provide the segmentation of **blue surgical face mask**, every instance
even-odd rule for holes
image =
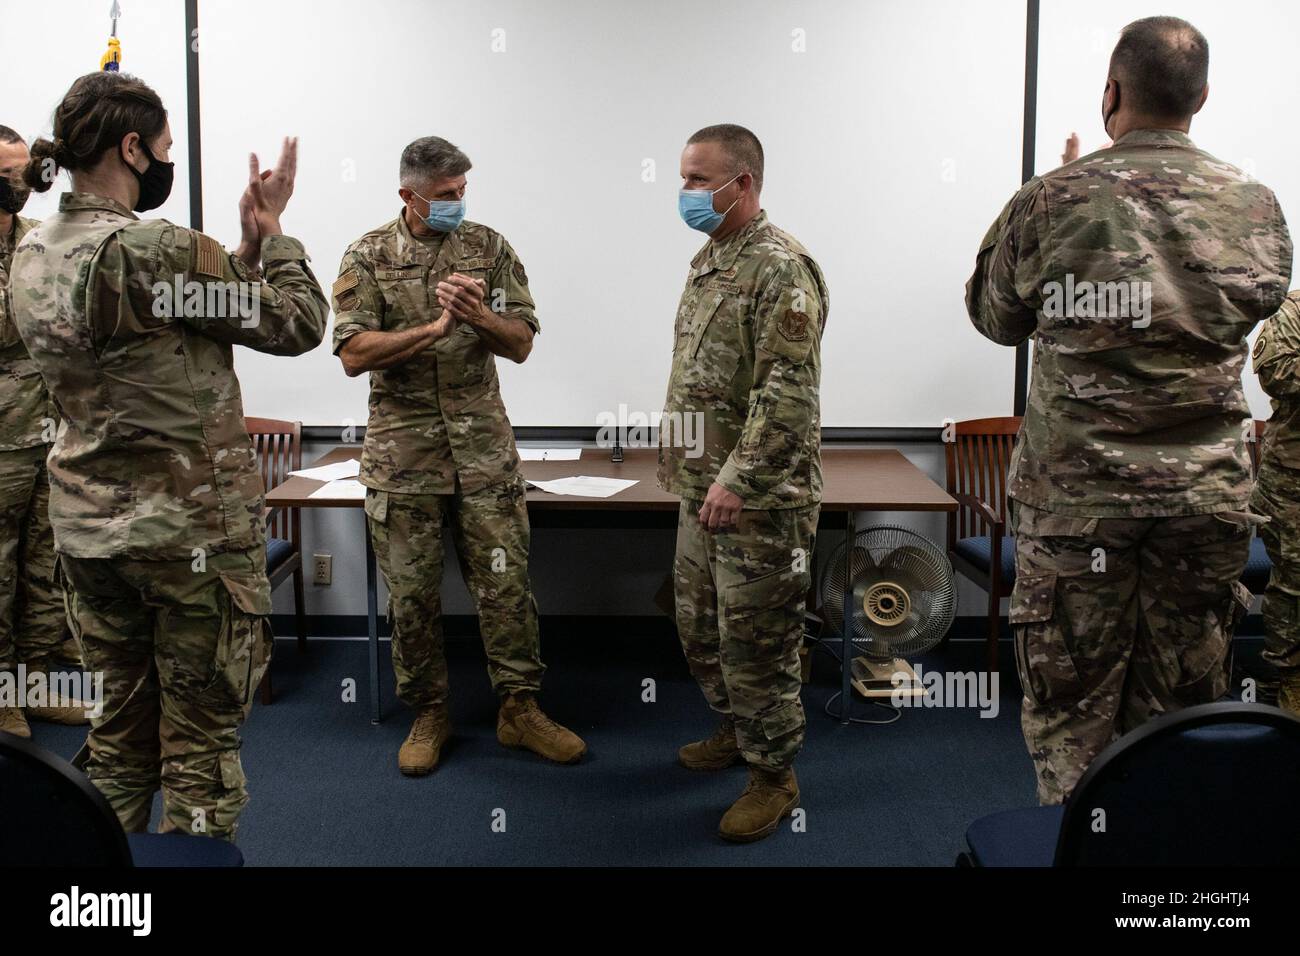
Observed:
[[[424,220],[429,227],[435,231],[449,233],[455,230],[465,218],[466,206],[464,199],[451,201],[439,200],[428,200],[412,189],[413,194],[427,202],[430,210]]]
[[[740,196],[722,213],[716,212],[713,207],[713,198],[715,194],[737,180],[742,173],[715,190],[695,189],[681,189],[679,193],[679,213],[684,222],[691,228],[711,235],[720,226],[727,215],[739,200]]]

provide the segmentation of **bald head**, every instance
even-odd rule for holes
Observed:
[[[1188,121],[1203,104],[1208,72],[1208,43],[1200,31],[1186,21],[1175,17],[1159,16],[1134,21],[1124,28],[1110,60],[1110,78],[1118,82],[1121,103],[1130,113],[1174,121]]]

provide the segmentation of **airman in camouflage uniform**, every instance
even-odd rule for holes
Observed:
[[[80,78],[55,113],[55,141],[37,140],[25,178],[38,189],[47,160],[72,172],[74,192],[62,195],[58,213],[29,232],[14,256],[11,291],[17,328],[58,407],[62,424],[49,458],[52,525],[69,592],[69,617],[90,670],[104,675],[103,713],[92,719],[84,770],[130,832],[146,828],[155,791],[163,790],[163,827],[233,840],[247,793],[237,734],[271,655],[270,590],[265,570],[264,489],[244,415],[231,347],[237,344],[272,354],[297,355],[318,345],[324,334],[328,306],[297,240],[280,234],[278,218],[292,188],[297,146],[289,140],[277,168],[263,180],[253,159],[249,190],[240,204],[245,238],[236,256],[205,235],[161,220],[140,220],[127,205],[153,209],[166,196],[165,159],[171,140],[161,102],[145,84],[124,74],[102,73]],[[76,191],[88,178],[120,198]],[[147,146],[138,132],[161,129]],[[178,287],[199,293],[170,298]]]
[[[80,654],[67,627],[64,597],[56,575],[53,535],[48,516],[49,486],[44,461],[57,424],[45,385],[22,343],[8,309],[6,286],[14,248],[37,223],[18,215],[30,191],[21,184],[20,175],[28,157],[25,143],[13,130],[0,125],[0,672],[13,670],[22,662],[28,671],[51,673],[80,671]],[[53,719],[66,723],[86,723],[83,706],[29,707],[0,707],[0,730],[27,737],[31,735],[26,718]]]
[[[1140,105],[1143,87],[1160,88],[1162,78],[1136,74],[1126,52],[1136,44],[1148,51],[1172,37],[1169,56],[1204,55],[1204,38],[1184,21],[1155,17],[1127,27],[1114,56],[1103,109],[1114,144],[1029,181],[1007,205],[984,239],[967,292],[967,311],[978,330],[1001,345],[1035,342],[1028,408],[1012,460],[1009,482],[1016,547],[1016,579],[1009,612],[1024,699],[1021,723],[1036,767],[1040,802],[1063,802],[1092,759],[1117,736],[1166,711],[1214,700],[1226,691],[1225,661],[1233,629],[1250,602],[1240,582],[1254,517],[1246,512],[1252,482],[1244,439],[1250,419],[1241,386],[1248,333],[1279,306],[1290,278],[1291,240],[1273,192],[1193,145],[1185,129],[1204,98],[1204,83],[1186,92],[1188,114],[1157,126]],[[1195,63],[1178,74],[1196,76]]]
[[[1266,633],[1263,660],[1274,669],[1278,679],[1278,706],[1300,717],[1300,364],[1300,289],[1290,293],[1279,311],[1266,322],[1253,349],[1253,367],[1265,391],[1272,399],[1273,411],[1265,436],[1258,479],[1251,501],[1252,510],[1272,520],[1258,528],[1273,566],[1262,605]]]
[[[703,129],[692,137],[683,158],[683,176],[689,189],[713,189],[722,208],[696,228],[712,226],[717,213],[734,208],[733,225],[706,229],[713,238],[694,257],[676,316],[672,368],[659,435],[659,485],[681,497],[674,569],[677,624],[686,659],[720,725],[713,738],[682,747],[680,761],[691,769],[714,770],[745,760],[751,771],[751,786],[721,821],[721,836],[743,842],[767,836],[799,802],[792,766],[804,738],[799,653],[821,493],[820,442],[820,341],[828,310],[828,292],[819,267],[802,245],[771,223],[759,206],[763,154],[756,138],[738,126]]]
[[[349,375],[370,371],[370,409],[359,478],[367,488],[365,507],[377,559],[389,589],[393,665],[399,698],[417,712],[410,735],[399,752],[399,770],[414,777],[434,770],[449,734],[447,666],[443,648],[441,587],[445,531],[453,538],[465,580],[477,606],[492,687],[502,699],[497,736],[504,745],[523,746],[559,763],[576,763],[587,749],[579,737],[545,717],[534,701],[542,680],[537,610],[528,579],[530,531],[519,457],[500,391],[495,362],[498,353],[522,363],[539,328],[525,270],[514,250],[497,231],[463,219],[462,198],[469,161],[447,141],[430,136],[410,144],[402,157],[402,214],[358,239],[345,252],[334,288],[334,348]],[[456,215],[440,221],[430,212],[451,206]]]

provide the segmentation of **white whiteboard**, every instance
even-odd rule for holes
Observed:
[[[673,0],[644,4],[573,0],[487,0],[479,3],[396,0],[228,0],[200,5],[205,230],[233,246],[237,239],[236,209],[250,148],[270,162],[284,134],[301,136],[300,173],[284,230],[304,240],[321,284],[332,283],[345,245],[398,213],[397,166],[401,147],[419,135],[442,135],[464,148],[474,163],[467,194],[469,217],[503,232],[525,262],[543,330],[526,365],[498,361],[507,407],[515,425],[593,426],[603,410],[659,411],[666,391],[674,313],[691,257],[704,240],[677,219],[678,160],[687,135],[709,123],[738,122],[756,131],[766,148],[765,207],[773,221],[799,238],[822,264],[830,286],[831,312],[823,350],[823,423],[828,426],[938,426],[943,419],[1010,413],[1014,354],[974,333],[965,316],[962,293],[982,234],[1019,183],[1026,8],[1023,0],[824,0]],[[365,422],[367,381],[347,379],[326,344],[305,358],[275,358],[240,350],[237,361],[248,413],[322,424]],[[646,160],[654,162],[655,180],[642,181]]]
[[[103,0],[42,0],[36,3],[6,2],[0,14],[0,61],[4,66],[4,81],[0,93],[0,123],[16,130],[29,144],[39,136],[50,137],[52,112],[77,77],[98,70],[110,31],[110,3]],[[174,144],[170,156],[175,165],[175,184],[167,203],[148,216],[165,218],[182,225],[189,225],[186,69],[184,4],[175,0],[130,0],[124,7],[118,31],[123,50],[123,72],[139,76],[158,93],[168,111]],[[70,188],[70,181],[64,173],[47,193],[33,194],[21,215],[36,219],[46,218],[57,210],[59,195]]]
[[[1101,102],[1110,54],[1124,24],[1152,15],[1177,15],[1193,23],[1207,38],[1210,54],[1209,99],[1191,124],[1190,135],[1196,145],[1245,171],[1275,190],[1293,232],[1300,228],[1300,129],[1294,120],[1300,116],[1300,82],[1296,70],[1296,40],[1300,35],[1300,5],[1284,0],[1161,0],[1091,0],[1086,6],[1064,0],[1044,0],[1041,8],[1036,170],[1041,173],[1059,165],[1063,144],[1071,129],[1080,132],[1082,154],[1104,146],[1108,140],[1101,124]],[[1269,418],[1269,403],[1248,363],[1243,378],[1246,396],[1256,418]]]

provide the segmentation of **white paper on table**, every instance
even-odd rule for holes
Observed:
[[[329,482],[311,493],[308,498],[320,498],[343,499],[348,500],[365,498],[366,488],[358,481],[350,479],[342,479]]]
[[[350,459],[348,460],[301,470],[291,471],[290,475],[328,482],[340,479],[354,478],[359,475],[360,467],[360,459]]]
[[[636,484],[636,479],[620,479],[604,477],[577,476],[566,478],[541,481],[529,480],[529,484],[542,490],[554,494],[598,498],[608,498]]]
[[[580,460],[582,448],[524,448],[520,447],[518,452],[522,461],[573,461]]]

